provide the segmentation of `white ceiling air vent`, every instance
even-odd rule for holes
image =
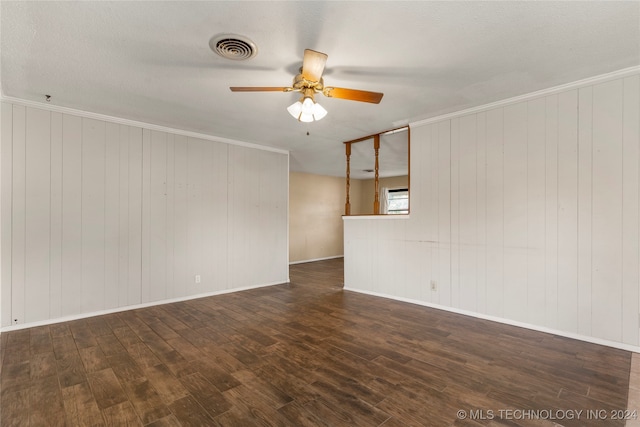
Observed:
[[[252,41],[245,37],[233,34],[225,34],[211,37],[209,44],[212,51],[224,58],[234,60],[246,60],[254,57],[257,53],[257,47]]]

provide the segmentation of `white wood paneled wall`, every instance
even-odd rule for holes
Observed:
[[[640,76],[632,75],[411,128],[411,214],[409,219],[345,219],[345,287],[430,304],[631,346],[639,346],[640,283]],[[430,289],[433,280],[437,290]]]
[[[4,102],[2,106],[1,162],[2,326],[42,321],[147,303],[238,288],[285,282],[288,278],[287,224],[288,154],[233,145]],[[201,283],[195,283],[195,275],[201,276]]]

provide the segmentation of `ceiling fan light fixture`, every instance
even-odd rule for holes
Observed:
[[[322,107],[319,103],[315,103],[314,106],[314,110],[313,115],[316,121],[320,120],[326,116],[327,114],[327,110]]]
[[[309,123],[314,121],[314,117],[312,114],[302,112],[304,113],[301,113],[298,119],[298,120],[302,122]]]
[[[315,102],[314,95],[319,92],[326,97],[378,104],[383,97],[383,93],[336,87],[326,87],[322,77],[327,59],[327,54],[309,49],[305,49],[302,67],[299,74],[295,76],[291,87],[256,87],[234,86],[230,87],[231,92],[289,92],[294,91],[302,93],[302,98],[287,108],[288,112],[297,120],[305,122],[319,121],[327,115],[327,110]],[[219,41],[216,39],[216,46]]]
[[[300,115],[302,112],[302,102],[298,101],[288,107],[287,110],[294,118],[299,119]]]
[[[308,96],[305,96],[302,101],[298,101],[287,108],[287,111],[296,119],[302,122],[311,122],[320,120],[327,115],[327,110],[322,107],[321,105],[314,101],[312,97]]]
[[[302,103],[302,113],[310,115],[313,114],[314,107],[314,103],[313,99],[309,97],[305,97]]]

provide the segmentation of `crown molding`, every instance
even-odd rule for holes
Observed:
[[[150,130],[163,132],[216,142],[274,152],[288,155],[289,151],[272,147],[226,138],[179,129],[143,122],[76,109],[57,105],[11,97],[0,93],[0,101],[35,108],[92,119]]]
[[[509,98],[491,103],[429,118],[416,121],[409,124],[410,127],[417,127],[437,122],[493,109],[558,93],[616,79],[640,74],[640,66],[635,66],[600,75],[599,75],[553,87]]]

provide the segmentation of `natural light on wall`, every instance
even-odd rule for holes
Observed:
[[[408,188],[400,188],[390,189],[384,188],[381,208],[383,209],[382,213],[387,214],[409,214],[409,195]]]

